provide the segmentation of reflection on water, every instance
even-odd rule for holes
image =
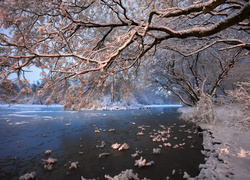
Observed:
[[[63,111],[61,107],[29,106],[21,106],[0,110],[0,173],[0,179],[17,179],[22,175],[28,172],[36,171],[37,178],[41,180],[58,179],[80,179],[81,176],[88,179],[98,178],[103,180],[105,174],[112,176],[112,177],[127,169],[133,169],[133,173],[138,173],[139,178],[158,179],[166,179],[167,176],[171,179],[182,179],[183,175],[185,171],[192,176],[198,175],[199,171],[198,167],[200,163],[204,163],[204,156],[199,152],[202,148],[202,138],[198,134],[192,133],[195,129],[192,124],[188,124],[182,120],[178,120],[177,108],[152,108],[149,110],[105,111],[83,111],[79,112]],[[166,142],[153,142],[150,136],[155,132],[164,130],[158,125],[163,125],[167,128],[170,128],[170,136]],[[135,161],[141,156],[148,161],[155,161],[154,166],[139,168],[134,166]],[[49,157],[57,159],[57,163],[53,165],[53,170],[50,171],[43,168],[41,159],[48,159]],[[129,150],[120,151],[114,150],[110,146],[115,143],[121,144],[126,143],[130,146]],[[171,147],[161,147],[161,154],[153,154],[153,148],[158,148],[164,143],[172,143]],[[79,162],[79,169],[69,169],[70,162]],[[142,131],[137,127],[145,124],[144,136],[137,136],[137,133]],[[142,151],[141,155],[133,159],[131,156],[137,150]],[[98,158],[100,153],[110,153],[110,156]],[[105,144],[105,148],[96,148],[96,145],[101,145],[102,140]],[[45,150],[52,150],[51,155],[45,155]],[[180,145],[182,143],[183,147],[173,148],[174,145]],[[99,129],[101,133],[95,133],[95,129]],[[109,132],[108,129],[115,129],[115,132]],[[171,174],[175,169],[175,175]]]

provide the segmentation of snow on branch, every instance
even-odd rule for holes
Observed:
[[[210,47],[222,42],[227,43],[232,46],[220,48],[223,50],[229,50],[233,48],[243,48],[249,50],[249,42],[245,36],[235,36],[231,34],[240,33],[230,27],[236,26],[248,28],[249,22],[250,1],[209,0],[200,2],[182,2],[164,3],[160,0],[147,2],[143,1],[111,1],[104,0],[98,1],[91,0],[82,2],[63,1],[54,1],[43,3],[39,1],[29,2],[18,1],[1,3],[0,8],[2,15],[0,27],[5,30],[0,35],[0,69],[1,67],[0,78],[2,85],[12,74],[17,73],[17,80],[25,79],[27,67],[34,66],[42,69],[43,76],[42,80],[43,86],[39,91],[39,97],[47,99],[52,103],[64,98],[65,107],[83,107],[95,102],[98,107],[98,101],[94,101],[93,97],[99,98],[102,94],[119,94],[118,90],[130,94],[126,89],[133,89],[123,82],[136,80],[139,67],[152,65],[145,63],[145,59],[152,59],[158,50],[162,50],[158,46],[169,42],[168,46],[173,48],[175,38],[180,40],[192,37],[196,39],[198,46],[184,54],[185,41],[179,42],[172,50],[180,52],[184,56],[191,56],[205,50]],[[185,78],[186,84],[182,88],[191,93],[196,100],[195,88]],[[181,97],[180,91],[173,89],[176,95]],[[206,43],[200,37],[209,37]],[[209,38],[213,35],[217,35],[217,39]],[[238,31],[247,33],[247,29]],[[118,79],[125,80],[118,83]],[[222,32],[227,35],[222,37]],[[110,86],[113,89],[111,93]]]
[[[189,29],[176,31],[164,26],[152,26],[154,25],[149,26],[149,31],[161,31],[165,32],[170,35],[174,37],[183,38],[191,37],[192,36],[199,37],[199,38],[207,36],[212,35],[221,31],[242,21],[246,19],[250,16],[249,14],[250,8],[250,2],[249,2],[245,4],[238,12],[234,13],[228,17],[213,25],[206,27],[196,27]]]

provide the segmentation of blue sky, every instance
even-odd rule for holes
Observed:
[[[31,71],[33,72],[27,72],[25,73],[25,77],[29,80],[32,85],[32,83],[36,83],[36,81],[40,80],[40,77],[41,69],[35,68],[37,67],[31,66],[33,67],[28,68],[30,69],[26,68],[26,70]],[[9,36],[10,38],[11,36],[11,34],[10,34],[8,29],[1,28],[0,31],[0,32],[5,34]],[[17,78],[17,75],[15,74],[13,74],[9,76],[9,79],[13,79]]]
[[[30,84],[35,83],[39,80],[40,80],[41,76],[40,78],[41,69],[36,68],[36,67],[33,66],[29,69],[26,70],[31,71],[33,72],[26,72],[25,74],[26,80],[27,78],[30,82]],[[17,78],[17,75],[15,74],[13,74],[9,76],[9,79],[12,79]]]
[[[40,80],[41,77],[40,76],[41,71],[42,73],[41,69],[38,68],[33,66],[33,68],[32,66],[29,70],[33,72],[30,72],[26,73],[26,77],[29,81],[30,79],[30,83],[37,82],[35,81]]]

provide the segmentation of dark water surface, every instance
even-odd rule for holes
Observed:
[[[178,119],[178,115],[177,108],[152,108],[149,110],[85,111],[77,112],[63,111],[62,107],[30,106],[15,106],[8,108],[0,108],[0,179],[19,179],[19,177],[27,172],[35,171],[39,180],[74,179],[80,180],[82,176],[87,179],[104,179],[105,174],[112,176],[112,177],[127,169],[133,169],[133,173],[138,173],[140,179],[146,178],[156,180],[162,180],[168,177],[171,179],[182,179],[184,171],[193,176],[199,175],[199,164],[204,162],[204,157],[201,153],[202,145],[202,137],[195,133],[194,125]],[[153,154],[153,148],[158,148],[164,142],[153,142],[150,134],[164,129],[158,125],[163,125],[167,128],[171,128],[170,136],[165,143],[171,143],[172,147],[161,147],[161,154]],[[134,166],[135,161],[141,156],[148,161],[155,161],[153,166],[139,168]],[[53,166],[53,170],[49,171],[43,167],[41,159],[48,159],[49,157],[57,159],[57,163]],[[120,151],[114,150],[110,146],[115,143],[121,144],[126,143],[130,146],[129,150]],[[70,164],[69,161],[74,162],[78,161],[79,169],[69,169]],[[137,126],[146,125],[144,136],[137,136],[137,133],[142,131]],[[142,151],[139,157],[133,158],[130,156],[137,150]],[[112,154],[109,156],[98,158],[99,154],[104,152]],[[96,145],[100,145],[102,140],[105,144],[105,148],[96,148]],[[182,147],[174,148],[173,145],[185,143]],[[45,150],[52,150],[51,155],[45,155]],[[101,129],[101,133],[95,133],[96,128]],[[108,132],[109,129],[115,129],[115,132]],[[175,169],[175,175],[171,174]],[[72,124],[66,127],[65,124]]]

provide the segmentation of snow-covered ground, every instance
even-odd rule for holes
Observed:
[[[217,109],[217,119],[221,119],[216,124],[212,125],[199,124],[199,125],[203,131],[203,141],[204,151],[202,151],[206,157],[206,163],[200,165],[201,170],[199,176],[191,178],[186,172],[183,178],[192,179],[225,179],[246,180],[250,180],[250,132],[245,130],[244,131],[234,127],[227,126],[227,121],[230,121],[226,115],[222,117],[218,114],[224,114],[228,109]],[[180,108],[179,111],[183,112],[185,117],[190,118],[192,115],[192,108]],[[224,110],[224,113],[220,112]]]

